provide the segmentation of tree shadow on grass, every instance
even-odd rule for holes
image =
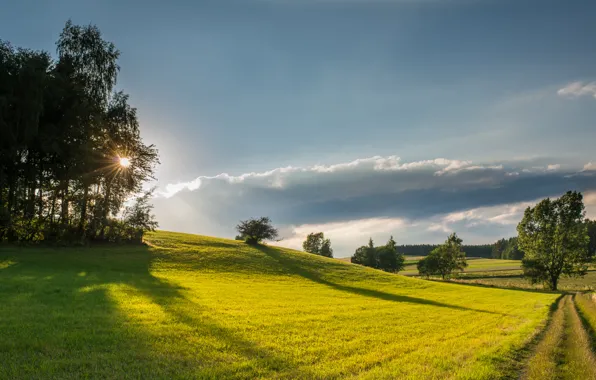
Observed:
[[[472,311],[482,313],[501,315],[508,315],[508,314],[472,308],[449,304],[422,298],[396,294],[370,289],[341,284],[324,279],[317,270],[316,263],[309,263],[306,261],[299,261],[287,258],[283,253],[276,249],[263,245],[255,247],[268,256],[275,259],[283,266],[290,269],[294,273],[313,282],[328,286],[334,289],[362,296],[388,301],[416,304],[427,305],[465,311]]]
[[[182,287],[154,276],[150,272],[152,260],[161,253],[147,247],[109,247],[80,249],[68,248],[58,250],[38,249],[0,252],[0,262],[12,262],[0,269],[0,327],[0,362],[11,364],[0,366],[0,378],[182,378],[240,378],[272,376],[280,372],[292,377],[311,377],[308,373],[289,360],[244,338],[240,333],[223,326],[213,316],[210,310],[186,297]],[[113,298],[113,292],[122,288],[141,295],[159,308],[168,317],[162,328],[148,328],[147,321],[139,321]],[[210,348],[197,347],[210,341]]]

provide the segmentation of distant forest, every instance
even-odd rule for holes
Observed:
[[[463,245],[462,248],[467,257],[476,257],[502,259],[514,259],[519,260],[523,258],[523,253],[517,247],[517,237],[506,239],[501,239],[492,244],[478,245]],[[415,245],[402,245],[398,246],[398,251],[406,255],[417,256],[427,256],[431,251],[439,246],[439,244],[419,244]]]

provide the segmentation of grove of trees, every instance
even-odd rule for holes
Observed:
[[[384,246],[375,247],[372,238],[369,241],[368,245],[357,248],[351,259],[351,262],[357,264],[369,267],[383,270],[389,272],[396,273],[403,270],[405,261],[403,253],[399,252],[397,245],[392,236],[391,237]]]
[[[332,258],[333,256],[333,250],[331,247],[331,243],[330,239],[325,239],[323,231],[316,233],[310,233],[307,237],[303,244],[303,248],[305,252],[311,253],[322,256]]]
[[[462,249],[462,240],[453,232],[447,239],[444,244],[440,245],[432,251],[429,255],[418,262],[417,267],[420,275],[428,277],[438,275],[442,277],[443,279],[450,278],[455,270],[463,271],[467,267],[466,254]]]
[[[145,144],[141,139],[136,109],[130,106],[128,94],[114,90],[117,81],[119,52],[113,43],[104,40],[99,29],[93,25],[77,26],[68,20],[57,42],[57,57],[53,58],[48,52],[13,47],[9,42],[0,41],[0,241],[107,241],[138,240],[144,230],[155,228],[156,222],[150,214],[149,195],[143,193],[143,183],[153,178],[154,169],[158,161],[158,152],[154,146]],[[126,202],[139,193],[137,205],[125,209]]]
[[[501,239],[492,245],[492,258],[495,259],[518,260],[522,259],[524,255],[523,251],[520,250],[518,244],[518,237],[513,237],[508,239]]]
[[[522,220],[517,227],[519,246],[525,253],[522,263],[524,274],[533,283],[543,283],[546,288],[557,290],[559,280],[562,275],[569,276],[584,276],[592,259],[589,248],[590,244],[590,238],[588,234],[588,223],[586,222],[582,194],[575,191],[570,191],[557,199],[544,199],[535,206],[526,209]]]

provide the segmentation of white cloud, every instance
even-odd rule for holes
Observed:
[[[472,161],[453,160],[442,158],[402,163],[398,156],[374,156],[369,158],[358,159],[350,162],[330,165],[315,165],[308,167],[284,167],[262,172],[254,172],[246,173],[236,176],[232,176],[226,173],[222,173],[215,176],[201,176],[187,182],[166,185],[164,190],[159,190],[156,195],[168,198],[179,192],[186,190],[194,191],[200,188],[203,183],[210,181],[222,181],[232,184],[250,183],[258,187],[284,188],[293,177],[297,177],[297,174],[306,175],[346,173],[365,172],[375,171],[380,172],[394,172],[398,171],[405,172],[431,172],[438,176],[448,173],[457,173],[463,171],[488,170],[503,170],[503,165],[472,165]]]
[[[548,165],[546,170],[549,171],[555,171],[560,169],[561,165],[559,164],[550,164]]]
[[[593,162],[589,162],[583,166],[583,171],[596,171],[596,164],[592,163]]]
[[[558,90],[557,94],[561,96],[570,97],[591,96],[596,98],[596,82],[588,82],[586,83],[579,81],[573,82]]]
[[[337,255],[345,256],[344,252],[354,251],[354,247],[364,245],[371,236],[374,240],[383,239],[388,239],[390,235],[408,226],[408,222],[402,218],[369,218],[365,219],[338,222],[315,224],[304,224],[296,226],[289,226],[282,230],[281,234],[283,238],[280,242],[272,243],[276,245],[302,250],[302,244],[308,234],[315,232],[324,232],[325,236],[335,243],[333,247]]]

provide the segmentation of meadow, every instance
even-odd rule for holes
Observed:
[[[519,376],[524,370],[519,359],[547,322],[550,310],[559,294],[481,287],[430,281],[396,275],[296,251],[268,246],[251,247],[242,242],[176,233],[157,232],[147,235],[147,246],[105,246],[86,248],[0,248],[0,378],[14,379],[137,378],[360,378],[368,379],[421,378],[487,379]]]
[[[521,269],[521,260],[503,260],[497,259],[475,258],[467,258],[468,267],[464,271],[465,273],[476,272],[503,271]],[[420,257],[416,257],[406,256],[406,265],[403,271],[399,272],[401,274],[411,276],[416,276],[419,274],[416,266]]]
[[[522,270],[519,269],[515,270],[466,272],[458,275],[454,280],[458,282],[510,288],[537,289],[543,289],[543,284],[531,284],[523,275]],[[561,291],[596,291],[596,268],[591,268],[584,277],[561,277],[559,287]]]

